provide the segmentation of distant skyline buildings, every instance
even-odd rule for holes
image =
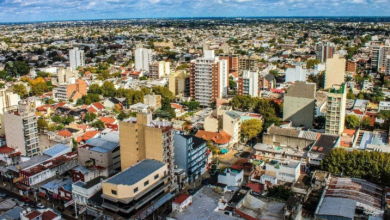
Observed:
[[[70,20],[99,19],[116,19],[139,18],[196,17],[232,17],[273,16],[299,16],[303,15],[308,16],[388,16],[388,12],[390,8],[389,0],[373,0],[329,1],[325,0],[315,1],[281,0],[266,0],[262,1],[254,0],[212,0],[208,1],[172,0],[136,0],[132,1],[120,0],[103,0],[99,1],[89,0],[85,1],[83,0],[61,1],[57,0],[49,1],[39,0],[31,2],[24,1],[0,1],[0,21],[7,22],[46,21]]]

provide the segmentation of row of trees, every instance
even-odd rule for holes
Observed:
[[[272,124],[279,125],[281,124],[281,120],[279,117],[283,116],[282,115],[283,110],[283,106],[276,103],[267,99],[263,99],[255,97],[252,97],[248,95],[241,96],[239,95],[240,96],[235,96],[230,103],[233,108],[237,110],[244,111],[253,111],[253,112],[261,114],[264,120],[264,123],[263,128],[266,129]]]
[[[22,81],[27,82],[30,87],[30,94],[27,90],[26,86],[23,84],[15,84],[13,87],[13,92],[18,94],[21,98],[26,98],[29,94],[32,95],[40,96],[46,92],[51,91],[52,89],[51,82],[45,82],[45,81],[42,77],[38,77],[38,78],[31,80],[26,79],[28,78],[22,78]]]
[[[346,150],[342,148],[335,148],[322,160],[321,165],[323,170],[330,172],[336,175],[343,175],[352,177],[365,179],[365,180],[383,185],[390,186],[390,154],[372,151],[373,152],[365,151],[361,151],[355,150],[351,152]]]

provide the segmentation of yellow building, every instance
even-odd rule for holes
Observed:
[[[186,92],[186,80],[187,80],[189,84],[189,74],[184,70],[178,70],[180,71],[172,72],[169,76],[169,90],[176,96],[177,96]]]
[[[333,58],[328,58],[326,61],[325,83],[324,88],[328,89],[332,87],[332,85],[340,85],[344,83],[345,71],[346,62],[345,58],[341,58],[338,54],[334,54]]]
[[[103,193],[102,196],[103,200],[102,207],[127,218],[129,217],[146,216],[152,212],[144,213],[143,210],[150,208],[157,210],[158,206],[149,207],[153,204],[159,203],[174,197],[169,191],[170,184],[167,165],[161,162],[154,160],[142,160],[142,161],[128,168],[108,179],[103,181],[102,188]]]
[[[136,118],[130,118],[119,123],[120,139],[121,168],[124,170],[145,159],[152,159],[163,162],[168,165],[168,174],[173,182],[174,168],[174,163],[173,128],[171,122],[161,121],[153,121],[151,114],[138,113]]]

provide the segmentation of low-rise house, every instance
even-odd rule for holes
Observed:
[[[231,138],[231,136],[225,132],[224,131],[218,132],[210,132],[202,130],[198,130],[198,131],[195,136],[201,138],[202,138],[207,141],[212,141],[214,145],[220,149],[221,151],[221,153],[227,153],[229,148],[230,148]]]
[[[150,111],[150,106],[146,104],[138,103],[132,105],[130,105],[129,108],[130,111],[140,113],[149,113]]]
[[[125,98],[118,98],[112,97],[107,99],[103,102],[103,106],[107,109],[114,109],[116,105],[120,107],[121,108],[126,107],[127,105],[127,99]]]
[[[313,145],[310,149],[308,153],[308,163],[312,166],[318,166],[322,163],[321,162],[330,151],[334,148],[339,146],[340,144],[340,137],[336,135],[322,134],[321,135],[318,139]]]
[[[192,204],[192,196],[183,194],[184,195],[181,195],[172,202],[172,209],[173,213],[175,211],[181,212],[188,206]]]
[[[108,170],[107,168],[103,168],[98,166],[94,166],[90,163],[88,167],[82,166],[80,165],[71,170],[72,174],[71,172],[73,182],[77,182],[79,181],[83,182],[87,182],[100,176],[105,176],[106,178],[109,174],[108,175]]]
[[[82,205],[86,205],[88,204],[88,200],[96,193],[102,189],[102,181],[107,177],[99,176],[95,178],[85,182],[80,181],[73,183],[72,188],[72,196],[76,203]]]
[[[265,165],[265,170],[270,172],[271,173],[275,173],[275,178],[276,176],[278,183],[279,181],[284,182],[293,183],[298,180],[301,171],[300,162],[294,161],[271,161]],[[260,182],[264,184],[266,183],[264,182]]]
[[[242,184],[243,180],[243,178],[244,170],[233,169],[231,168],[226,168],[222,173],[218,174],[218,182],[219,184],[223,184],[229,187],[230,186],[239,186]]]

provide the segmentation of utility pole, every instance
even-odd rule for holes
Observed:
[[[78,218],[77,209],[77,203],[75,201],[74,206],[75,204],[75,218]]]

